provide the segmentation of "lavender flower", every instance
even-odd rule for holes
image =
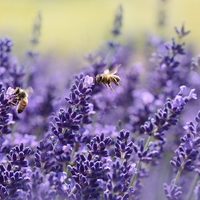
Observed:
[[[27,158],[25,157],[31,154],[31,149],[28,147],[25,148],[22,142],[20,145],[21,146],[15,146],[9,153],[8,155],[7,153],[7,158],[11,165],[15,165],[21,167],[27,167],[28,165],[28,161],[24,158]]]
[[[115,145],[115,152],[116,156],[122,159],[128,160],[130,158],[132,151],[132,147],[133,143],[132,142],[128,143],[127,142],[128,139],[130,134],[129,132],[121,131],[120,132],[120,136],[117,137],[118,140],[117,141]]]
[[[64,109],[60,109],[59,115],[60,116],[56,117],[55,116],[56,126],[52,123],[52,131],[58,138],[61,143],[65,145],[70,144],[74,145],[73,144],[75,141],[75,137],[79,136],[80,134],[79,132],[82,125],[91,123],[91,119],[90,121],[89,116],[92,112],[91,109],[92,109],[92,105],[93,104],[89,103],[90,99],[90,94],[92,91],[90,87],[92,86],[90,77],[85,77],[85,79],[82,75],[79,77],[77,76],[75,80],[75,84],[71,87],[71,91],[69,95],[69,98],[65,98],[69,106],[66,112]],[[86,86],[86,84],[89,80],[90,84]]]
[[[10,97],[5,90],[1,84],[0,87],[0,117],[1,115],[0,120],[0,145],[2,145],[5,140],[3,137],[4,134],[9,134],[11,133],[11,129],[9,125],[14,123],[13,119],[12,115],[13,116],[11,112],[10,113],[10,108],[11,104],[9,103]]]
[[[163,97],[155,93],[158,92],[162,91],[160,89],[164,90],[167,95],[165,96],[170,96],[171,98],[174,94],[174,91],[171,90],[170,87],[171,86],[178,88],[181,85],[186,85],[186,77],[188,77],[188,81],[190,80],[189,77],[191,73],[191,69],[187,66],[191,60],[191,59],[188,52],[186,52],[185,47],[185,43],[183,42],[178,41],[178,43],[173,37],[172,40],[168,42],[164,41],[161,40],[156,46],[157,52],[153,54],[152,55],[152,59],[151,59],[154,63],[153,68],[150,70],[156,70],[156,72],[150,73],[150,85],[149,90],[159,98]],[[157,66],[155,69],[155,65]]]
[[[54,155],[52,151],[53,149],[53,145],[49,142],[45,140],[41,141],[40,141],[39,146],[37,146],[37,152],[35,154],[35,165],[39,168],[41,168],[47,170],[51,169],[55,163],[54,159],[53,158]]]
[[[75,182],[73,193],[75,192],[76,196],[76,198],[80,196],[84,199],[99,198],[100,194],[104,193],[103,192],[103,182],[100,180],[107,181],[106,174],[108,170],[103,164],[99,156],[92,157],[92,154],[88,154],[87,158],[83,155],[77,155],[76,166],[72,167],[68,166],[69,169]]]
[[[196,99],[196,93],[195,95],[193,88],[190,92],[188,96],[183,96],[183,92],[185,89],[185,85],[184,87],[180,87],[180,91],[176,97],[172,100],[168,99],[163,109],[157,110],[159,111],[155,114],[155,118],[153,118],[149,121],[147,121],[143,126],[142,125],[140,130],[142,134],[143,133],[147,134],[151,136],[153,135],[154,138],[164,142],[164,138],[163,137],[164,131],[168,130],[170,127],[171,126],[176,124],[177,122],[177,116],[180,115],[185,106],[188,101],[192,99]]]
[[[109,137],[105,138],[104,139],[104,134],[101,134],[101,136],[97,136],[92,139],[89,145],[88,143],[87,146],[88,148],[91,153],[91,154],[100,156],[105,157],[109,156],[108,155],[108,151],[106,150],[106,146],[111,144],[111,139]]]
[[[199,133],[200,111],[195,118],[196,124],[192,122],[186,123],[188,124],[184,127],[186,131],[186,134],[182,137],[181,138],[181,142],[179,146],[175,151],[175,155],[173,159],[169,162],[173,165],[172,166],[176,168],[177,173],[175,178],[171,183],[170,185],[164,184],[164,188],[166,195],[168,199],[176,199],[182,192],[182,187],[185,187],[183,186],[177,186],[178,181],[180,181],[181,175],[184,172],[197,172],[199,175],[198,164],[199,151],[200,137]],[[189,192],[194,190],[195,185],[191,185],[192,189],[189,191],[187,196],[188,198],[192,196],[191,192],[190,194]]]
[[[1,68],[5,68],[4,69],[8,67],[9,67],[9,58],[11,50],[11,48],[13,45],[12,41],[8,38],[2,38],[0,41],[0,58],[1,56],[0,64]]]
[[[94,85],[94,81],[93,77],[91,77],[87,75],[84,80],[83,84],[85,88],[90,88]]]
[[[181,193],[182,195],[181,188],[182,187],[178,187],[177,185],[174,185],[174,181],[173,179],[171,185],[168,186],[167,184],[164,184],[164,189],[166,196],[168,200],[179,200],[180,198]]]
[[[121,5],[117,8],[115,17],[113,25],[114,26],[112,30],[113,35],[117,35],[116,36],[120,34],[121,33],[122,23],[122,16],[123,18],[122,12],[123,14],[122,10],[123,12],[122,5]]]
[[[23,191],[26,192],[28,191],[28,185],[27,185],[30,179],[26,176],[26,172],[24,174],[22,169],[28,166],[28,162],[25,158],[29,155],[31,150],[27,147],[25,148],[22,143],[20,146],[15,146],[10,152],[7,156],[9,163],[5,165],[1,164],[0,167],[0,197],[3,199],[18,199],[22,198],[22,195]]]
[[[177,27],[174,28],[180,39],[185,36],[189,34],[190,32],[190,30],[186,31],[185,30],[184,24],[183,22],[181,28],[177,28]]]
[[[0,68],[1,82],[5,84],[3,85],[6,87],[13,86],[17,87],[22,85],[22,77],[24,76],[23,67],[18,64],[11,54],[11,48],[13,45],[13,43],[11,39],[5,37],[0,39]]]
[[[133,192],[130,192],[134,189],[133,188],[129,186],[130,179],[133,175],[137,173],[136,164],[130,164],[129,160],[131,156],[132,152],[132,142],[128,142],[129,138],[130,138],[130,134],[128,131],[122,130],[120,130],[118,138],[117,136],[117,140],[115,143],[115,154],[118,159],[117,159],[110,164],[110,171],[108,174],[109,181],[106,185],[107,190],[106,191],[104,197],[106,199],[128,199],[132,197]]]

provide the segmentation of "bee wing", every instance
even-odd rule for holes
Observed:
[[[25,91],[29,94],[33,93],[34,91],[32,87],[30,85]]]
[[[120,64],[116,65],[111,71],[109,71],[110,74],[114,74],[117,73],[118,69],[121,65],[122,64]]]

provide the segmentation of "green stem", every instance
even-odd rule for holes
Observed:
[[[149,136],[145,145],[144,150],[146,150],[148,148],[149,144],[151,141],[153,137],[154,136]]]
[[[137,169],[137,173],[134,174],[131,179],[130,184],[132,186],[137,177],[139,171],[141,166],[141,160],[138,161],[140,162],[138,162],[136,167]],[[145,151],[147,149],[149,144],[153,137],[154,136],[149,136],[146,142],[144,149]]]
[[[76,190],[76,188],[75,185],[70,193],[70,195],[74,193]]]
[[[130,182],[130,186],[132,186],[137,177],[139,171],[141,166],[141,160],[139,160],[139,162],[137,164],[136,169],[137,167],[137,172],[133,175]]]
[[[65,169],[67,176],[68,179],[70,175],[68,167],[66,165],[66,169]],[[71,159],[72,161],[75,153],[75,149],[73,148],[71,155]]]
[[[194,178],[189,191],[186,197],[186,200],[191,200],[193,195],[195,186],[196,186],[199,179],[199,175],[197,173]]]
[[[184,160],[181,165],[176,175],[175,180],[173,185],[174,187],[177,183],[180,177],[180,176],[185,164],[185,162],[187,159],[187,157],[185,157]]]
[[[175,180],[173,185],[174,187],[177,183],[181,174],[182,170],[182,164],[178,171],[176,175]]]
[[[149,136],[144,147],[144,151],[145,150],[148,148],[149,144],[152,140],[154,136],[154,135],[159,129],[159,127],[155,126],[154,130],[153,131],[151,136]],[[137,174],[136,172],[132,177],[130,182],[130,186],[132,186],[137,177],[139,171],[141,166],[141,159],[137,164],[137,168],[136,166],[137,170]],[[167,117],[167,120],[170,116],[170,115]]]
[[[26,71],[24,79],[23,87],[25,90],[28,86],[30,75],[31,64],[32,65],[34,63],[33,58],[29,58],[29,60],[26,66]]]

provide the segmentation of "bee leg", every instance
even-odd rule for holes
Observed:
[[[11,102],[8,101],[8,104],[15,106],[17,105],[17,103]]]
[[[111,90],[114,91],[114,90],[110,84],[110,82],[108,85]]]
[[[17,98],[13,98],[9,100],[8,103],[9,104],[14,106],[18,106],[17,105],[19,101],[19,99]],[[17,102],[12,102],[15,101]]]
[[[115,79],[113,79],[113,81],[115,84],[115,85],[119,86],[119,84],[117,80]]]
[[[103,83],[103,85],[107,88],[108,87],[107,84]]]

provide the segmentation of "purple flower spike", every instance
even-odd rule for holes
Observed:
[[[176,32],[179,37],[180,38],[181,38],[189,34],[190,32],[190,30],[186,31],[185,28],[185,24],[183,21],[181,28],[177,28],[177,27],[174,28]]]
[[[181,187],[179,187],[176,185],[174,185],[174,180],[173,180],[170,185],[164,184],[164,191],[167,198],[167,199],[174,200],[178,200],[181,194],[182,194]]]
[[[158,110],[156,114],[155,113],[155,118],[153,118],[149,121],[148,121],[143,125],[142,125],[140,129],[141,133],[146,133],[151,136],[152,134],[154,137],[154,138],[163,142],[165,141],[164,137],[164,132],[168,130],[172,125],[176,125],[178,121],[177,117],[180,115],[185,106],[189,100],[197,98],[196,97],[196,93],[195,95],[194,90],[191,90],[189,95],[187,96],[183,96],[183,92],[186,90],[185,86],[182,86],[177,96],[173,99],[172,100],[168,99],[163,109]]]
[[[130,157],[132,153],[132,147],[133,143],[131,142],[128,143],[127,141],[129,137],[130,133],[127,131],[123,130],[121,131],[120,132],[120,136],[117,137],[117,140],[115,146],[115,155],[120,158],[122,158],[126,160],[128,160]]]

